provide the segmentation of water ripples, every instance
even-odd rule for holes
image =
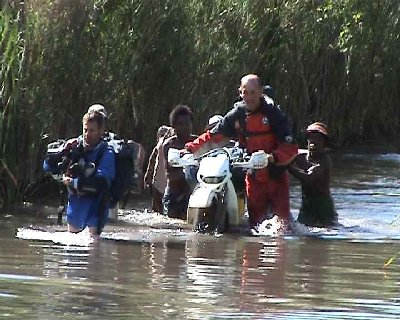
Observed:
[[[235,234],[218,237],[193,234],[184,223],[150,213],[137,211],[125,212],[119,225],[109,227],[103,236],[110,240],[79,247],[74,242],[54,244],[52,238],[45,242],[12,239],[13,228],[35,218],[3,217],[0,253],[0,317],[12,319],[34,318],[49,319],[276,319],[398,319],[400,315],[400,297],[398,288],[400,281],[399,261],[395,259],[400,245],[400,223],[396,222],[400,207],[397,188],[399,155],[347,155],[335,160],[335,176],[333,192],[342,227],[332,230],[314,230],[314,234],[282,237],[251,237]],[[295,213],[299,206],[300,188],[295,184],[292,189],[292,208]],[[394,257],[393,263],[383,268],[389,257]]]

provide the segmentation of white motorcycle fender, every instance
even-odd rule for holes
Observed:
[[[207,208],[211,206],[212,200],[216,197],[216,193],[215,189],[204,187],[197,187],[194,191],[190,197],[188,207],[188,215],[193,211],[189,208]],[[227,185],[227,213],[229,217],[229,225],[238,225],[239,223],[238,205],[237,200],[235,189],[231,180],[228,180]],[[194,217],[187,216],[188,223],[192,222]]]
[[[233,184],[231,180],[228,180],[227,187],[227,213],[229,217],[229,224],[231,225],[235,225],[235,226],[239,224],[239,213],[237,197],[235,189]]]
[[[212,202],[212,201],[216,195],[215,190],[211,188],[200,186],[194,190],[189,199],[188,207],[191,208],[207,208],[211,206]]]
[[[203,208],[207,208],[211,206],[212,202],[212,200],[216,197],[216,193],[214,189],[201,186],[194,190],[189,199],[188,207],[187,212],[187,223],[189,224],[193,224],[193,220],[195,219],[195,214],[197,214],[197,210],[194,209]]]

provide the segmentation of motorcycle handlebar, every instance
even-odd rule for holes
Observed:
[[[258,151],[252,154],[252,156],[246,156],[243,151],[243,149],[237,148],[219,148],[211,150],[202,155],[198,157],[194,157],[193,154],[180,156],[178,150],[169,150],[169,158],[168,162],[175,167],[182,167],[194,165],[198,165],[201,160],[202,159],[213,154],[225,153],[230,160],[233,167],[248,169],[262,169],[268,165],[268,160],[264,151]]]

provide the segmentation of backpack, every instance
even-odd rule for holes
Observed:
[[[137,174],[135,169],[135,159],[137,158],[139,150],[138,145],[134,142],[116,138],[115,135],[109,135],[104,140],[106,143],[103,148],[99,151],[95,160],[96,167],[97,167],[105,151],[110,147],[113,149],[115,156],[115,176],[110,189],[110,206],[112,207],[121,200],[124,195],[134,186],[137,178]],[[78,150],[79,146],[72,149],[70,153],[66,152],[65,146],[66,142],[65,140],[59,140],[49,144],[46,155],[46,159],[50,167],[50,173],[53,175],[65,173],[68,164],[74,160],[70,158],[77,158]]]
[[[115,206],[130,189],[134,186],[135,182],[135,169],[134,162],[136,158],[137,154],[137,148],[136,144],[132,141],[128,141],[121,139],[120,140],[114,139],[106,139],[107,145],[113,149],[115,156],[115,176],[110,189],[110,205],[111,207]],[[105,148],[99,152],[97,160],[99,161],[107,148]]]

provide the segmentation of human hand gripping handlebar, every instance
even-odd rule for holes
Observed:
[[[262,169],[268,166],[269,162],[270,156],[262,150],[252,153],[250,157],[245,157],[244,156],[244,161],[243,161],[231,163],[233,167],[238,167],[246,169],[256,169],[254,170]],[[249,160],[245,162],[246,158]]]
[[[172,148],[171,147],[168,151],[168,163],[173,167],[183,167],[193,165],[198,165],[198,159],[195,158],[193,154],[188,152],[186,149],[181,150]],[[183,152],[183,150],[186,150],[186,152]]]
[[[233,167],[239,167],[245,169],[252,169],[256,170],[266,168],[271,161],[272,156],[266,153],[262,150],[253,153],[249,156],[246,156],[242,148],[235,147],[233,148],[220,148],[214,149],[206,153],[199,157],[195,157],[192,153],[182,153],[182,150],[175,149],[171,148],[168,153],[168,162],[171,166],[176,167],[182,167],[189,166],[198,165],[200,160],[205,157],[209,156],[213,156],[218,154],[225,153],[229,157]]]

